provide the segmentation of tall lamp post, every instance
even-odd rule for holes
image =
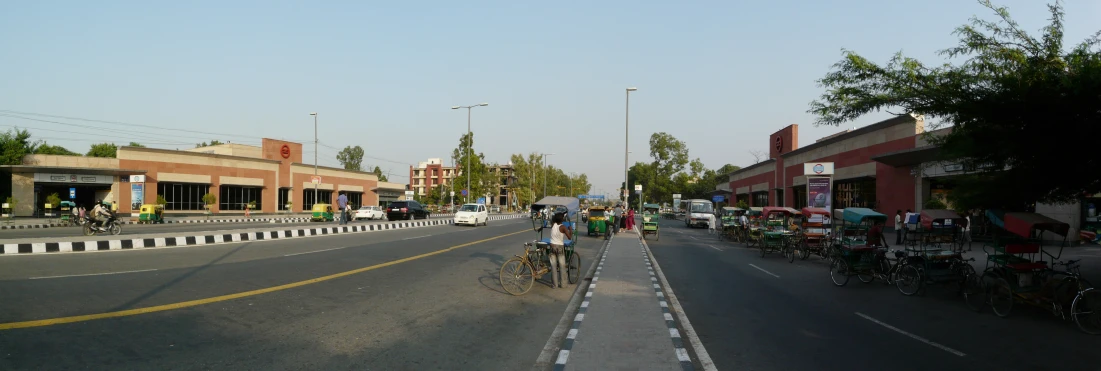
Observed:
[[[318,115],[316,111],[309,114],[314,117],[315,135],[315,149],[314,153],[315,155],[314,168],[315,172],[314,177],[316,178],[318,174],[317,156],[318,150],[318,138],[317,119]],[[314,204],[318,203],[318,182],[314,182]],[[303,203],[303,207],[305,211],[305,203]]]
[[[546,163],[546,156],[555,155],[554,153],[545,153],[547,154],[543,154],[544,180],[544,191],[543,196],[546,197],[547,193],[547,169],[548,167]]]
[[[624,195],[624,201],[626,204],[628,194],[628,185],[628,160],[629,138],[629,94],[633,91],[637,91],[637,87],[628,87],[626,90],[625,136],[625,152],[624,175],[623,189]]]
[[[455,109],[464,108],[468,109],[468,135],[472,134],[471,133],[471,109],[475,107],[484,106],[488,106],[488,103],[481,103],[481,104],[466,106],[454,106],[450,109]],[[467,195],[466,203],[469,203],[469,198],[473,193],[470,186],[470,181],[472,172],[467,172],[466,177],[467,183],[466,187]],[[471,155],[472,135],[468,143],[468,151],[467,156],[466,167],[464,171],[470,170],[470,159]]]

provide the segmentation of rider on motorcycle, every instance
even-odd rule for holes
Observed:
[[[104,231],[103,225],[113,216],[109,208],[104,201],[100,200],[96,204],[93,209],[90,216],[93,220],[97,222],[96,228],[100,231]]]

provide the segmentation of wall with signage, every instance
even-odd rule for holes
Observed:
[[[34,173],[34,181],[37,183],[61,183],[84,184],[112,184],[114,181],[114,176],[110,175],[80,174],[46,173]]]

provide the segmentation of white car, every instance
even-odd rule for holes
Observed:
[[[473,226],[482,225],[488,225],[488,213],[485,205],[481,204],[464,204],[459,208],[454,217],[454,224],[458,225],[463,224],[468,224]]]
[[[378,220],[385,219],[385,214],[382,208],[378,206],[363,206],[357,210],[356,210],[352,218],[354,220],[368,219],[371,220]]]

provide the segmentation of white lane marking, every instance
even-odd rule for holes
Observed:
[[[336,247],[338,248],[333,248],[320,250],[304,252],[288,254],[284,255],[284,257],[307,254],[336,250],[345,248],[347,247]]]
[[[425,236],[420,236],[404,238],[401,240],[409,240],[421,238],[433,236],[434,235],[423,235]]]
[[[966,354],[948,347],[900,329],[885,323],[859,312],[855,312],[855,314],[872,322],[921,342],[925,343],[932,346],[953,354],[962,357],[966,356]]]
[[[718,251],[724,251],[714,246],[709,244],[709,245],[706,246],[710,247]]]
[[[755,268],[765,273],[775,277],[775,278],[779,278],[781,277],[768,271],[753,264],[749,264],[750,266]]]
[[[29,277],[30,280],[39,279],[64,278],[69,277],[81,277],[90,276],[109,275],[130,273],[147,272],[151,271],[155,271],[158,269],[146,269],[144,270],[139,270],[116,272],[97,273],[89,274],[65,275],[56,276],[36,277]]]
[[[696,240],[700,240],[694,236],[688,236],[691,238]]]

